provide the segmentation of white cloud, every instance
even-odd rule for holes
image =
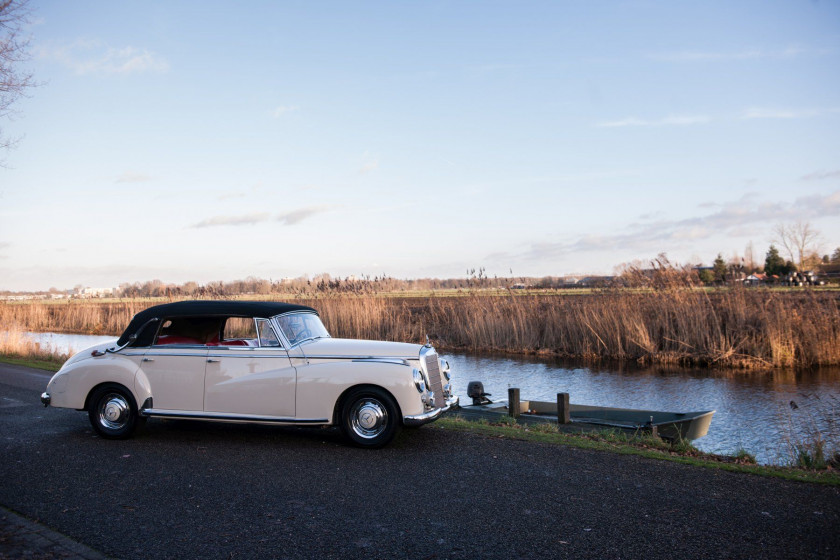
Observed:
[[[300,106],[279,106],[271,111],[272,118],[279,118],[285,114],[292,112],[300,111]]]
[[[816,180],[822,180],[827,179],[840,178],[840,170],[835,170],[831,171],[822,171],[810,173],[805,175],[801,177],[801,180],[809,181]]]
[[[215,216],[195,224],[191,227],[196,228],[200,228],[231,225],[235,226],[246,225],[252,225],[270,220],[270,214],[266,213],[251,213],[253,214],[226,216]]]
[[[322,213],[330,209],[330,206],[314,206],[296,210],[286,213],[278,215],[276,220],[285,225],[294,225],[308,218],[317,214]]]
[[[331,206],[311,206],[279,214],[273,217],[271,214],[263,212],[240,215],[225,215],[215,216],[202,221],[191,226],[193,228],[201,228],[221,226],[232,226],[253,225],[266,222],[273,220],[288,226],[297,224],[317,214],[330,210]]]
[[[710,122],[710,117],[703,115],[672,115],[659,119],[651,120],[634,117],[629,117],[619,120],[596,123],[595,126],[605,128],[631,127],[636,126],[681,126],[698,124],[702,124]]]
[[[378,160],[373,160],[363,165],[363,166],[359,171],[360,174],[365,174],[377,169],[379,165]]]
[[[130,46],[115,48],[96,40],[79,40],[70,44],[53,47],[43,47],[35,53],[39,58],[56,61],[80,75],[95,74],[129,74],[153,72],[162,73],[169,70],[169,63],[165,58],[147,49]]]
[[[732,237],[744,236],[757,228],[764,234],[768,228],[766,224],[840,216],[840,190],[827,195],[809,195],[800,197],[791,202],[763,202],[751,193],[738,200],[721,204],[717,210],[707,215],[677,220],[660,220],[651,222],[631,224],[622,232],[611,234],[587,235],[575,239],[556,242],[534,242],[522,254],[522,260],[537,261],[596,251],[661,251],[665,248],[675,248],[717,235]],[[511,255],[502,255],[510,259]]]

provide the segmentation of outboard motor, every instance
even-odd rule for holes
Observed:
[[[469,396],[472,400],[474,405],[478,406],[479,405],[490,404],[493,402],[487,398],[492,395],[484,392],[484,388],[482,382],[478,381],[469,381],[467,391]]]

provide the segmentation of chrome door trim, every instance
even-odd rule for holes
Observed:
[[[155,409],[144,409],[140,411],[140,416],[149,417],[202,420],[226,422],[255,423],[276,424],[325,425],[330,423],[328,419],[300,419],[285,417],[263,416],[229,413],[190,411]]]

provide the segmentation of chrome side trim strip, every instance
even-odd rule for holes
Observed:
[[[385,361],[402,363],[414,359],[419,359],[415,356],[374,356],[358,355],[354,356],[346,355],[312,355],[306,354],[305,358],[312,360],[318,359],[333,360],[371,361]],[[409,365],[406,362],[405,365]]]
[[[140,416],[149,417],[204,420],[234,422],[260,423],[283,424],[318,425],[329,424],[329,419],[300,419],[284,417],[264,416],[214,412],[192,411],[187,411],[156,409],[144,409],[139,412]]]
[[[271,359],[284,358],[288,358],[287,354],[284,349],[282,354],[272,354],[268,355],[262,354],[233,354],[229,353],[219,354],[210,353],[207,357],[220,358],[262,358]]]
[[[163,357],[192,357],[203,358],[207,355],[204,353],[167,352],[148,352],[144,354],[134,354],[137,355],[141,355]]]
[[[454,396],[447,400],[445,406],[419,415],[411,415],[403,417],[403,424],[406,426],[419,426],[433,421],[440,417],[444,413],[459,406],[459,396]]]
[[[396,358],[355,358],[351,360],[354,362],[379,363],[384,363],[400,365],[408,366],[409,364],[406,359]]]

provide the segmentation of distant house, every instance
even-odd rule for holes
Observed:
[[[767,275],[763,273],[755,273],[748,276],[744,281],[745,285],[753,286],[762,285],[767,283],[768,279]]]
[[[511,286],[511,289],[519,290],[523,290],[527,288],[526,284],[522,283],[516,283]]]
[[[605,287],[609,286],[614,282],[615,278],[614,276],[588,276],[581,279],[578,284],[585,287]]]
[[[117,289],[111,288],[99,288],[83,287],[75,290],[73,296],[79,298],[98,298],[110,296],[116,293]]]

